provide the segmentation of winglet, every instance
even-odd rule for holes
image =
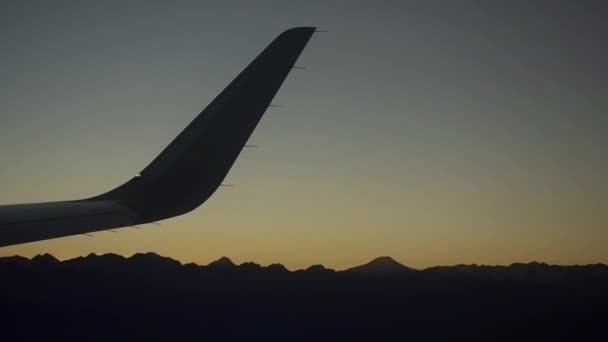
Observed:
[[[263,115],[294,65],[302,51],[315,31],[316,27],[297,27],[285,31],[276,38],[202,111],[170,145],[140,173],[142,177],[136,177],[119,187],[93,199],[114,200],[138,213],[139,217],[134,224],[156,221],[183,214],[196,208],[209,198],[219,187]]]

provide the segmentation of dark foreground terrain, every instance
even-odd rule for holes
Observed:
[[[349,340],[394,341],[482,337],[486,339],[533,340],[608,340],[608,266],[602,264],[582,266],[554,266],[538,263],[491,266],[462,265],[449,267],[436,267],[419,271],[408,268],[387,257],[377,259],[368,264],[345,271],[335,272],[318,265],[305,270],[289,272],[279,264],[263,267],[250,262],[237,266],[225,257],[207,266],[184,264],[149,253],[126,258],[116,255],[90,256],[60,262],[48,254],[30,259],[18,257],[0,258],[0,281],[2,312],[0,339],[4,341],[31,340],[121,340],[202,341],[217,340],[344,341]]]

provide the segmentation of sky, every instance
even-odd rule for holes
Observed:
[[[236,262],[281,263],[292,270],[319,263],[340,270],[386,254],[409,266],[420,268],[463,263],[504,264],[534,260],[560,264],[608,263],[608,120],[607,7],[602,1],[306,1],[1,1],[0,6],[0,205],[86,198],[122,184],[143,169],[266,45],[286,28],[312,25],[330,32],[315,34],[298,61],[306,70],[293,70],[273,102],[287,107],[269,109],[248,142],[260,147],[243,151],[225,181],[236,186],[221,188],[204,204],[192,213],[139,229],[124,229],[0,248],[0,256],[50,253],[61,259],[92,253],[132,254],[151,251],[183,261],[204,264],[226,255]]]

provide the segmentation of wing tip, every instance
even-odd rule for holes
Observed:
[[[311,33],[311,34],[318,28],[311,26],[303,26],[299,27],[293,27],[286,30],[281,34],[284,35],[296,33]]]

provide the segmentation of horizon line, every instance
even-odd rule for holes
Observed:
[[[255,264],[265,268],[275,265],[283,266],[288,272],[295,272],[301,270],[305,270],[315,266],[321,266],[328,270],[332,270],[336,272],[343,272],[361,266],[367,265],[380,259],[389,259],[394,263],[414,271],[423,271],[429,269],[443,267],[471,266],[474,267],[509,267],[522,264],[525,265],[535,264],[559,267],[573,267],[596,266],[608,266],[608,264],[601,262],[588,263],[582,264],[578,263],[568,264],[554,264],[542,261],[534,260],[525,262],[519,261],[515,261],[508,264],[461,263],[451,264],[441,264],[420,268],[410,267],[390,256],[386,255],[375,257],[368,261],[361,264],[354,265],[341,269],[335,269],[327,267],[320,263],[315,263],[308,266],[296,269],[291,269],[279,262],[274,262],[266,264],[262,264],[252,261],[245,261],[240,263],[236,263],[227,256],[222,256],[206,264],[202,264],[194,262],[186,262],[166,256],[161,255],[155,252],[150,251],[146,252],[138,252],[134,253],[129,256],[111,252],[100,254],[93,252],[86,255],[82,255],[70,258],[66,258],[60,259],[50,253],[37,254],[29,258],[25,256],[14,254],[15,255],[0,256],[0,260],[7,258],[23,258],[31,261],[38,257],[50,256],[59,262],[63,262],[85,257],[96,256],[100,257],[110,255],[120,256],[125,259],[130,259],[138,255],[154,255],[164,259],[168,259],[177,262],[182,266],[189,265],[194,265],[200,267],[207,267],[225,258],[237,267],[247,264]]]

